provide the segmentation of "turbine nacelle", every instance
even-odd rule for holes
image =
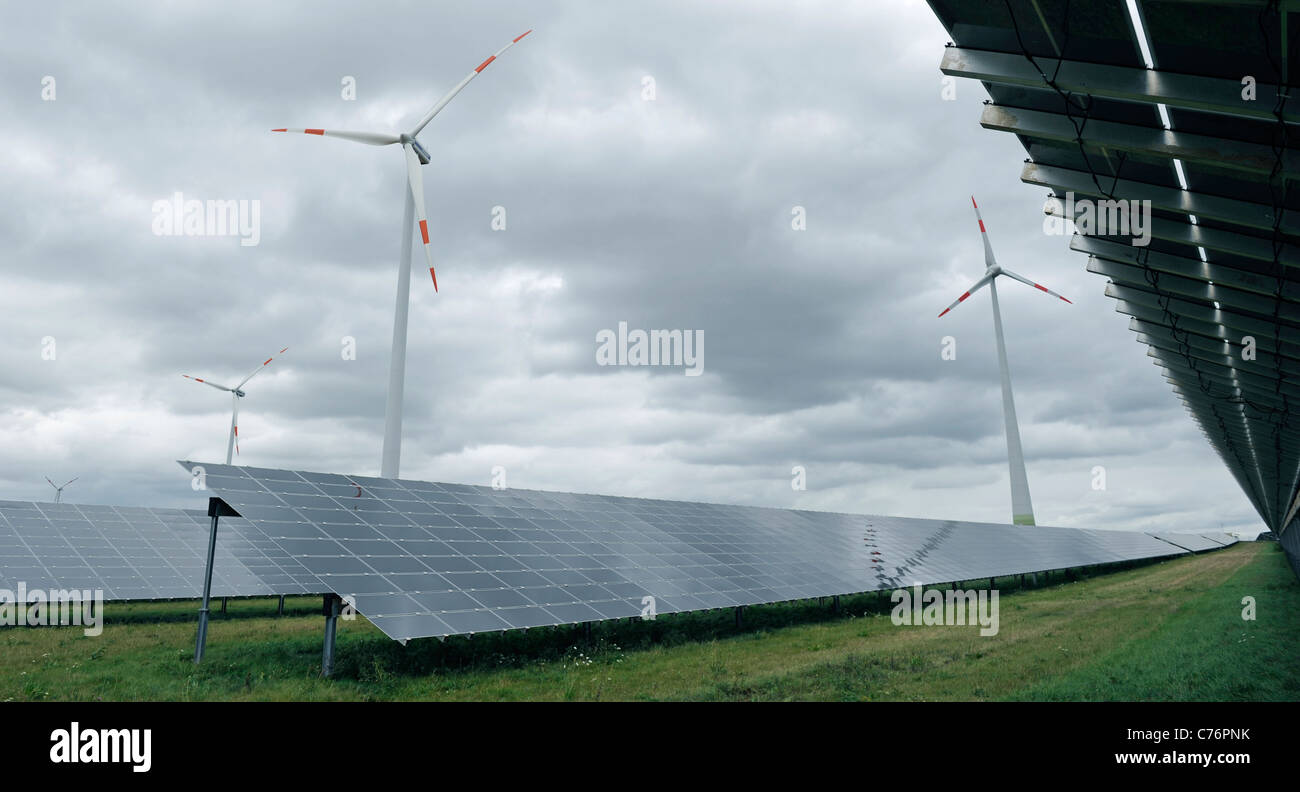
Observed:
[[[990,244],[985,226],[976,203],[972,195],[972,205],[976,214],[985,252],[986,262],[986,271],[982,277],[955,301],[939,314],[940,318],[985,286],[991,284],[998,276],[1005,276],[1035,288],[1068,303],[1072,302],[1059,294],[1029,279],[1001,267],[996,261]]]
[[[430,164],[431,158],[429,153],[415,138],[437,114],[472,80],[503,53],[531,32],[530,30],[515,38],[477,66],[434,105],[409,132],[400,134],[364,132],[313,128],[300,129],[276,128],[272,132],[288,132],[338,138],[373,146],[384,146],[400,144],[405,158],[410,198],[413,203],[414,220],[419,232],[435,292],[438,288],[436,274],[431,254],[429,229],[424,203],[424,191],[419,166]],[[409,282],[409,275],[399,275],[405,282]],[[410,243],[409,239],[403,241],[403,245],[409,247]],[[409,273],[409,268],[402,271]]]
[[[232,411],[231,426],[228,444],[226,464],[232,464],[232,451],[238,454],[238,425],[239,399],[247,396],[242,387],[268,365],[272,362],[275,356],[271,356],[250,373],[234,387],[225,386],[202,378],[192,377],[186,374],[181,375],[186,378],[201,383],[218,390],[232,394]],[[282,354],[287,351],[287,347],[281,349],[276,355]]]
[[[399,138],[399,142],[405,146],[410,146],[415,153],[421,165],[428,165],[432,157],[429,153],[418,141],[413,135],[403,134]]]
[[[1068,302],[1066,298],[1013,272],[1004,269],[997,263],[977,203],[972,195],[972,206],[976,214],[985,254],[986,270],[982,277],[938,316],[942,317],[987,284],[990,288],[994,329],[999,364],[1010,479],[1013,525],[1031,525],[1035,524],[1014,402],[995,279],[1002,276],[1025,283]]]
[[[55,503],[60,503],[62,491],[69,485],[79,479],[79,476],[72,479],[61,485],[57,485],[46,475],[46,480],[56,491],[56,496]]]
[[[325,129],[291,130],[283,128],[272,130],[278,132],[302,132],[327,137],[334,137],[374,146],[400,144],[405,164],[408,189],[404,191],[406,204],[400,263],[398,270],[397,304],[394,317],[392,350],[390,359],[388,396],[385,411],[385,425],[381,472],[384,478],[397,478],[399,473],[403,395],[406,364],[406,338],[408,321],[410,272],[413,235],[416,230],[427,261],[433,287],[437,292],[438,284],[430,247],[430,230],[425,208],[424,190],[420,166],[430,164],[431,156],[416,138],[441,110],[472,80],[512,46],[529,34],[529,30],[514,38],[471,70],[430,108],[409,131],[399,135],[375,133],[334,131]]]

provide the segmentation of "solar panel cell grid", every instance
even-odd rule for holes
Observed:
[[[22,584],[28,590],[102,590],[107,600],[196,598],[201,593],[210,521],[202,511],[0,501],[0,588],[13,592]],[[213,589],[214,596],[249,596],[324,592],[324,588],[306,569],[245,520],[227,518],[222,523],[214,568]]]
[[[1180,549],[1146,535],[864,516],[481,487],[205,464],[208,486],[330,590],[347,597],[384,632],[397,640],[637,616],[652,599],[655,614],[851,593],[928,582],[962,579],[1181,553]]]

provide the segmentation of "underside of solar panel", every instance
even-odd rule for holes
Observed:
[[[1285,4],[1265,2],[1055,2],[930,0],[930,6],[951,37],[939,66],[946,78],[963,78],[986,99],[976,122],[986,129],[1015,135],[1027,157],[1016,157],[1021,182],[1049,191],[1047,227],[1069,238],[1068,248],[1087,256],[1086,270],[1106,278],[1105,292],[1238,483],[1268,529],[1283,539],[1300,517],[1300,423],[1290,420],[1300,368],[1300,191],[1293,189],[1300,148],[1300,105],[1289,99],[1299,61],[1287,53],[1296,40],[1296,12]],[[1281,543],[1298,573],[1300,537]]]
[[[537,491],[199,463],[180,463],[267,538],[393,639],[457,635],[758,604],[1182,554],[1187,550],[1143,533],[900,518]]]

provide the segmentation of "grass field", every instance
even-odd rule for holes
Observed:
[[[1066,582],[1060,575],[1043,587],[1018,589],[1018,578],[1000,579],[1000,632],[983,638],[976,627],[906,627],[891,623],[888,601],[875,594],[843,599],[839,614],[814,601],[748,608],[739,629],[730,610],[595,625],[590,643],[576,627],[395,644],[361,618],[340,624],[335,678],[318,678],[323,621],[318,598],[291,600],[285,617],[275,617],[275,600],[231,601],[228,614],[214,616],[204,665],[192,664],[196,603],[108,604],[104,634],[91,638],[75,628],[0,628],[0,700],[886,700],[1300,700],[1300,586],[1274,543],[1242,543],[1229,549]],[[1242,597],[1256,598],[1257,620],[1242,620]]]

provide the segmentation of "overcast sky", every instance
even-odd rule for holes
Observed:
[[[402,132],[484,57],[530,27],[534,32],[490,66],[419,136],[433,160],[422,169],[441,293],[435,293],[417,251],[412,286],[402,477],[488,485],[494,465],[517,487],[1008,523],[1011,505],[988,291],[939,320],[937,313],[982,274],[984,258],[968,196],[977,195],[1000,263],[1067,295],[1073,306],[1010,282],[1000,292],[1031,491],[1039,524],[1134,529],[1259,530],[1254,511],[1077,253],[1042,229],[1043,190],[1018,181],[1024,151],[1014,137],[979,127],[983,87],[963,80],[944,102],[938,68],[947,35],[924,2],[520,2],[10,4],[0,10],[0,340],[0,499],[52,499],[46,480],[82,477],[64,493],[69,502],[202,507],[176,460],[223,461],[230,414],[229,397],[181,377],[185,373],[233,384],[282,346],[290,349],[249,384],[241,411],[239,464],[378,474],[404,189],[402,152],[313,136],[271,134],[275,126]],[[703,372],[597,365],[597,333],[619,327],[703,332]],[[155,234],[155,201],[184,198],[259,202],[260,239]],[[957,360],[941,359],[943,336],[955,337]],[[790,487],[795,465],[806,468],[807,490]],[[792,229],[793,207],[804,207],[807,230]],[[492,229],[494,207],[505,208],[505,230]],[[1105,467],[1105,490],[1094,490],[1094,466]]]

